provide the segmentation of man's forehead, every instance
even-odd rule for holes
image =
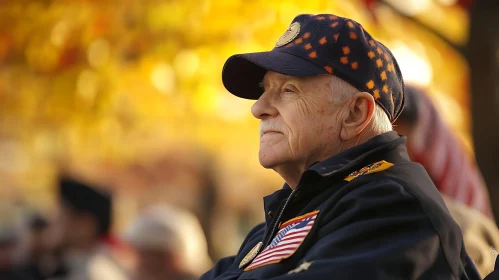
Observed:
[[[271,71],[267,71],[263,78],[263,79],[261,83],[263,84],[267,83],[272,80],[282,81],[286,81],[303,82],[303,81],[311,78],[310,76],[308,77],[303,77],[288,75],[283,74]]]
[[[268,84],[270,80],[281,82],[286,82],[290,81],[294,82],[299,83],[304,86],[309,85],[315,86],[322,85],[327,85],[333,87],[333,92],[340,92],[344,91],[352,93],[358,92],[359,90],[351,84],[336,76],[327,74],[314,76],[297,76],[287,75],[271,71],[267,71],[263,79],[258,85],[262,88]],[[329,79],[323,80],[314,79],[321,77],[330,77]],[[311,81],[313,79],[315,80]]]
[[[263,78],[262,82],[264,83],[269,81],[272,80],[299,80],[299,77],[290,75],[287,75],[271,71],[267,71]]]

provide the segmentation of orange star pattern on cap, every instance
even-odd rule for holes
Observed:
[[[311,15],[304,14],[295,17],[290,26],[281,37],[273,50],[267,52],[235,55],[228,59],[224,67],[222,78],[225,86],[229,91],[238,96],[257,100],[262,92],[258,86],[267,70],[294,76],[310,76],[326,74],[332,74],[349,83],[360,91],[370,92],[380,106],[387,114],[390,120],[394,122],[401,112],[404,104],[404,89],[402,76],[397,63],[390,50],[381,43],[373,38],[360,24],[353,20],[329,14]]]

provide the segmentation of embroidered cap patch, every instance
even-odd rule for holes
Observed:
[[[300,24],[299,22],[296,22],[292,23],[281,37],[280,37],[275,46],[278,47],[280,47],[287,44],[297,37],[300,31]]]
[[[251,263],[245,270],[246,271],[270,264],[277,263],[284,259],[288,258],[293,255],[302,243],[312,228],[319,211],[317,210],[292,219],[282,224],[278,232],[272,241]]]

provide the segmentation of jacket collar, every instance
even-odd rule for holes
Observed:
[[[351,165],[355,165],[374,154],[375,154],[382,150],[402,144],[405,144],[406,138],[399,136],[394,130],[389,132],[378,135],[359,145],[346,150],[321,162],[314,163],[307,171],[314,171],[322,176],[328,176]]]
[[[362,164],[366,165],[372,163],[376,160],[384,159],[393,162],[400,160],[409,160],[405,146],[406,136],[399,136],[394,130],[386,133],[378,135],[359,145],[346,150],[323,161],[314,163],[301,177],[299,185],[305,184],[311,180],[323,177],[327,177],[339,174],[344,174],[345,176],[356,169],[362,168]],[[283,187],[272,194],[264,197],[264,207],[266,211],[275,211],[279,204],[289,196],[293,192],[286,182]],[[312,191],[312,186],[308,186],[304,191]],[[268,215],[265,215],[268,224],[270,222]]]

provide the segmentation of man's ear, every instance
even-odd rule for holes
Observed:
[[[370,93],[364,92],[357,92],[345,105],[345,118],[342,120],[340,136],[342,140],[347,141],[353,138],[362,132],[367,126],[371,120],[374,114],[375,102],[373,97]]]

